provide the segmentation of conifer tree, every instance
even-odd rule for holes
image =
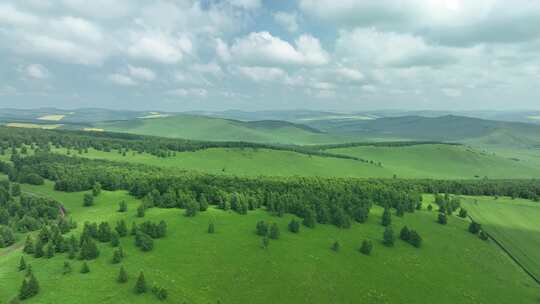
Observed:
[[[269,244],[269,239],[267,235],[263,236],[261,243],[262,244],[262,248],[264,249],[268,248]]]
[[[21,257],[18,269],[20,271],[25,270],[27,267],[24,257],[25,256],[21,256]]]
[[[92,190],[92,194],[95,198],[96,197],[101,193],[101,189],[102,187],[100,183],[98,182],[96,182],[93,186]]]
[[[480,229],[481,231],[481,226],[480,224],[473,221],[473,222],[470,223],[468,230],[470,233],[475,234],[479,233]]]
[[[115,231],[117,232],[120,237],[124,237],[127,236],[128,232],[128,230],[126,224],[124,220],[119,220],[121,221],[118,221],[115,227]]]
[[[361,253],[365,255],[370,255],[373,248],[372,242],[368,240],[364,240],[361,245],[360,250]]]
[[[269,237],[272,239],[279,239],[280,235],[280,231],[278,225],[275,223],[274,222],[270,228],[270,230]]]
[[[293,233],[298,233],[300,229],[300,223],[294,219],[293,219],[289,222],[288,227],[289,231]]]
[[[111,239],[111,230],[109,225],[108,222],[101,222],[98,229],[98,235],[97,237],[100,242],[109,242]]]
[[[417,248],[421,247],[422,243],[422,239],[420,235],[414,230],[410,230],[409,235],[409,243],[415,247]]]
[[[34,253],[34,257],[37,258],[43,257],[45,253],[44,252],[44,248],[43,250],[44,245],[42,241],[40,240],[38,240],[35,245]]]
[[[390,225],[391,223],[391,214],[389,208],[385,208],[383,213],[382,220],[382,225],[385,226],[385,227]]]
[[[127,212],[128,206],[127,208],[127,203],[124,201],[120,201],[118,211],[119,212],[124,213],[122,212]]]
[[[116,264],[120,263],[122,259],[122,255],[120,251],[119,250],[115,250],[113,253],[112,263],[115,264]]]
[[[89,207],[93,205],[94,203],[94,196],[93,198],[92,194],[86,193],[83,198],[83,206],[85,207]]]
[[[448,224],[447,223],[447,217],[446,213],[439,213],[438,216],[438,223],[444,225]]]
[[[83,262],[83,264],[81,268],[80,273],[85,274],[90,272],[90,269],[87,263],[88,262]]]
[[[135,293],[140,294],[145,293],[147,292],[147,288],[144,275],[142,271],[141,271],[137,280],[135,287]]]
[[[305,226],[310,228],[314,228],[316,224],[316,216],[314,210],[310,208],[307,208],[304,213],[304,217],[302,223]]]
[[[35,249],[34,243],[30,235],[29,234],[26,238],[25,243],[23,250],[23,252],[27,253],[28,254],[33,254]]]
[[[121,266],[120,269],[119,274],[117,280],[118,283],[126,283],[128,280],[128,276],[123,266]]]
[[[145,207],[142,203],[137,209],[137,217],[140,217],[141,218],[145,216]]]
[[[209,234],[213,234],[215,231],[214,223],[212,222],[210,222],[208,228],[208,232]]]
[[[340,245],[338,241],[335,241],[332,245],[331,249],[336,252],[338,252],[340,249]]]
[[[409,241],[410,237],[410,232],[407,226],[405,226],[401,229],[400,234],[400,239],[404,241]]]
[[[67,261],[65,261],[63,267],[63,273],[64,275],[68,274],[72,272],[72,269],[71,264]]]
[[[111,235],[111,245],[112,247],[116,247],[119,246],[119,237],[118,233],[114,232],[112,232]]]
[[[256,231],[257,235],[262,236],[264,236],[268,234],[268,226],[265,221],[260,220],[262,221],[258,221],[256,227]]]
[[[393,246],[394,244],[394,235],[391,226],[387,226],[383,234],[383,244],[389,247]]]
[[[163,220],[161,220],[157,227],[157,238],[161,238],[166,236],[167,232],[167,225],[165,221]]]
[[[468,213],[466,209],[462,208],[460,208],[459,215],[459,217],[464,218],[466,218]]]

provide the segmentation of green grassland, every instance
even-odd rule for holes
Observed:
[[[347,138],[337,135],[333,136],[321,133],[317,130],[301,125],[280,121],[266,121],[248,122],[192,115],[176,115],[176,116],[148,119],[141,119],[96,123],[94,127],[114,132],[119,132],[187,139],[213,141],[238,141],[289,144],[304,144],[325,143],[344,142]]]
[[[72,261],[73,273],[62,276],[62,266],[67,257],[58,255],[51,259],[26,257],[41,285],[41,292],[27,303],[149,303],[158,301],[150,293],[139,297],[133,291],[136,274],[143,269],[148,284],[157,283],[169,290],[169,303],[288,303],[513,303],[537,303],[540,293],[538,286],[527,276],[492,242],[483,242],[466,231],[468,222],[452,216],[445,227],[435,222],[436,212],[420,211],[402,218],[394,217],[393,225],[396,231],[405,224],[421,233],[424,240],[423,248],[418,249],[398,240],[394,248],[384,247],[381,243],[383,228],[380,224],[381,208],[374,207],[367,224],[354,224],[351,229],[341,229],[327,225],[319,225],[314,229],[302,228],[299,234],[286,232],[286,225],[291,218],[289,214],[282,218],[271,216],[263,210],[253,211],[244,216],[211,208],[193,218],[185,218],[179,209],[149,209],[144,219],[135,218],[135,209],[140,202],[127,196],[125,192],[103,192],[97,199],[95,207],[81,208],[83,193],[61,193],[53,191],[51,182],[41,186],[23,185],[23,191],[46,195],[60,200],[79,223],[78,234],[85,220],[113,222],[122,218],[128,222],[146,220],[158,221],[164,219],[169,224],[167,238],[156,240],[154,251],[145,254],[134,247],[132,237],[123,238],[121,242],[127,256],[122,263],[129,275],[129,282],[123,286],[115,282],[119,266],[110,264],[112,250],[109,244],[100,244],[101,255],[97,260],[89,262],[91,273],[82,275],[78,272],[82,262]],[[12,249],[0,251],[0,302],[4,303],[17,294],[23,275],[16,270],[21,254],[20,242]],[[278,223],[282,231],[280,240],[272,240],[266,251],[260,247],[261,239],[254,234],[255,223],[260,219]],[[363,239],[373,239],[374,249],[371,256],[364,256],[357,251]],[[128,213],[116,213],[117,202],[124,199],[129,203]],[[216,234],[206,234],[209,221],[215,221]],[[336,239],[341,243],[340,252],[331,251],[330,246]]]
[[[500,242],[520,263],[540,280],[540,204],[538,203],[518,199],[512,200],[508,198],[500,198],[496,200],[492,197],[467,198],[464,202],[467,209],[471,217],[476,221],[482,224],[482,226],[489,234]]]
[[[343,159],[330,157],[312,156],[289,151],[280,151],[264,149],[241,148],[214,148],[191,152],[181,152],[172,157],[160,158],[146,153],[140,154],[129,152],[125,157],[116,151],[106,152],[90,149],[88,153],[78,155],[89,158],[138,163],[165,167],[199,171],[215,174],[226,174],[248,176],[313,176],[336,177],[374,177],[391,178],[394,174],[402,178],[470,179],[482,177],[499,178],[534,178],[540,176],[540,164],[531,166],[528,162],[519,161],[483,152],[462,146],[444,145],[437,144],[400,147],[371,146],[333,149],[327,151],[336,154],[348,155],[375,162],[372,164],[350,159]],[[65,154],[67,149],[56,149],[55,152]],[[381,161],[382,167],[376,164]]]
[[[393,147],[379,147],[371,146],[331,149],[328,152],[353,156],[383,163],[384,167],[396,173],[399,177],[414,178],[427,177],[448,179],[471,179],[476,177],[503,178],[535,178],[540,176],[540,165],[533,165],[529,162],[525,162],[491,153],[488,153],[464,146],[442,145],[415,145],[417,146]]]

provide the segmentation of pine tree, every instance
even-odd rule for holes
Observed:
[[[166,236],[167,232],[167,225],[165,221],[163,220],[161,220],[157,227],[157,238],[161,238]]]
[[[360,250],[361,253],[365,255],[370,255],[373,247],[372,242],[368,240],[364,240],[361,245]]]
[[[304,217],[302,223],[305,226],[310,228],[314,228],[316,223],[316,216],[314,211],[310,208],[307,208],[304,213]]]
[[[125,201],[121,201],[119,204],[118,212],[124,213],[122,212],[127,212],[128,206],[127,208],[127,203]]]
[[[30,235],[29,234],[26,238],[25,243],[23,250],[23,252],[27,253],[28,254],[33,254],[35,250],[34,242],[33,241]]]
[[[391,223],[391,214],[389,208],[385,208],[383,213],[382,220],[382,225],[385,226],[389,226]]]
[[[135,287],[135,293],[140,294],[145,293],[147,292],[147,288],[144,275],[142,271],[141,271],[137,280]]]
[[[51,242],[47,244],[45,251],[45,256],[46,258],[50,258],[54,257],[55,253],[55,249],[53,243]]]
[[[38,294],[40,289],[39,284],[34,274],[30,274],[28,281],[27,287],[28,289],[29,297],[32,297]]]
[[[264,236],[268,234],[268,225],[263,221],[258,221],[256,227],[256,231],[257,235],[262,236]]]
[[[405,226],[401,229],[400,234],[400,239],[404,241],[409,241],[410,237],[410,232],[407,226]]]
[[[261,243],[262,241],[262,248],[264,249],[268,248],[269,244],[269,240],[268,236],[264,235],[266,236],[263,236]]]
[[[481,230],[479,234],[479,238],[482,240],[487,241],[489,238],[488,234],[483,230]]]
[[[289,231],[293,233],[298,233],[300,229],[300,223],[294,219],[293,219],[289,222],[288,227]]]
[[[118,283],[126,283],[128,280],[128,276],[123,266],[121,266],[120,269],[119,274],[117,280]]]
[[[473,221],[473,222],[470,223],[468,230],[470,233],[475,234],[479,233],[480,229],[481,231],[481,226],[480,224]]]
[[[80,273],[85,274],[90,272],[90,269],[87,263],[88,262],[83,262],[83,264],[81,268]]]
[[[94,203],[94,196],[93,198],[92,194],[86,193],[83,198],[83,206],[85,207],[89,207],[93,205]]]
[[[338,241],[335,241],[332,245],[331,249],[336,252],[338,252],[340,249],[340,245]]]
[[[67,261],[65,261],[63,267],[63,273],[64,275],[68,274],[72,272],[72,269],[71,264]]]
[[[112,263],[115,264],[116,264],[120,263],[122,259],[122,255],[120,251],[119,250],[115,250],[113,253]]]
[[[464,218],[466,218],[468,214],[467,210],[463,208],[460,208],[459,215],[459,217]]]
[[[159,289],[156,294],[158,300],[163,301],[167,299],[168,298],[168,294],[167,290],[163,288],[159,288]]]
[[[389,247],[393,246],[394,244],[394,236],[392,228],[389,226],[387,226],[383,234],[383,244]]]
[[[279,239],[280,235],[280,231],[278,225],[275,223],[274,222],[270,228],[270,230],[269,237],[272,239]]]
[[[430,203],[427,208],[428,211],[432,211],[433,207]]]
[[[414,230],[410,230],[409,235],[409,243],[415,247],[419,248],[422,244],[422,239],[420,235]]]
[[[193,199],[191,197],[186,204],[185,216],[189,217],[193,217],[196,215],[200,208],[199,204]]]
[[[96,197],[101,193],[101,188],[102,188],[100,183],[98,182],[96,182],[93,186],[92,190],[92,194],[95,198]]]
[[[119,237],[118,233],[114,232],[113,233],[112,231],[110,240],[111,242],[111,246],[114,247],[120,246],[119,245]]]
[[[111,230],[109,225],[108,222],[101,222],[98,229],[98,237],[97,237],[100,242],[109,242],[111,239]]]
[[[438,223],[444,225],[448,224],[447,223],[447,217],[446,213],[439,213],[438,216]]]
[[[208,202],[205,195],[203,194],[202,193],[199,199],[199,203],[200,211],[206,211],[208,208]]]
[[[124,220],[121,220],[117,222],[115,229],[119,236],[122,237],[123,237],[127,236],[128,232],[128,230],[126,224]]]
[[[19,269],[19,271],[25,270],[27,267],[24,257],[25,256],[21,256],[21,257],[18,269]]]
[[[214,223],[212,222],[210,222],[208,228],[208,232],[209,234],[213,234],[215,231]]]
[[[143,204],[141,204],[137,209],[137,217],[141,217],[141,218],[145,216],[145,208]]]

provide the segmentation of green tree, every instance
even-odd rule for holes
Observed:
[[[384,227],[389,226],[391,223],[391,214],[389,208],[385,208],[383,214],[382,218],[382,222],[381,222]]]
[[[272,239],[279,239],[280,235],[280,231],[278,225],[275,223],[274,222],[270,228],[270,230],[269,237]]]
[[[208,228],[208,233],[213,234],[215,231],[214,223],[212,222],[210,222]]]
[[[438,216],[438,223],[444,225],[448,224],[447,223],[447,217],[446,213],[439,213]]]
[[[261,242],[262,242],[262,248],[264,249],[268,248],[269,244],[269,239],[267,235],[264,235]]]
[[[417,248],[421,247],[422,243],[422,239],[420,235],[414,230],[410,230],[409,235],[409,243],[415,247]]]
[[[44,244],[39,238],[35,245],[34,252],[34,257],[37,258],[43,257],[45,253],[43,248],[44,246]]]
[[[71,264],[67,261],[65,261],[63,267],[63,273],[64,275],[68,274],[72,272],[72,269]]]
[[[405,226],[401,229],[400,234],[400,239],[404,241],[409,241],[410,237],[410,232],[407,226]]]
[[[135,287],[135,293],[140,294],[145,293],[147,292],[147,288],[144,275],[142,271],[141,271],[137,280]]]
[[[99,182],[95,182],[97,183],[94,183],[92,190],[92,195],[95,197],[97,197],[101,192],[102,187],[100,183]]]
[[[479,238],[482,240],[487,241],[489,238],[488,234],[483,230],[481,230],[479,234]]]
[[[98,234],[97,239],[101,242],[110,242],[111,238],[111,230],[110,226],[108,222],[101,222],[98,229]]]
[[[128,277],[127,273],[124,268],[125,267],[121,266],[120,269],[117,279],[117,282],[120,283],[126,283],[128,281]]]
[[[340,245],[338,241],[335,241],[332,245],[331,249],[336,252],[338,252],[340,249]]]
[[[123,219],[119,221],[118,221],[115,227],[116,232],[117,232],[120,237],[124,237],[127,236],[128,232],[127,226],[124,220]]]
[[[193,199],[189,199],[186,204],[185,216],[190,217],[194,217],[200,209],[200,207],[198,203]]]
[[[390,227],[392,226],[387,226],[384,231],[383,236],[383,244],[389,247],[393,246],[394,244],[394,236],[393,229]]]
[[[87,193],[87,194],[84,195],[83,200],[83,206],[85,207],[89,207],[93,205],[94,203],[94,198],[92,194]]]
[[[481,225],[479,223],[472,221],[474,222],[471,222],[468,228],[468,231],[473,234],[477,234],[479,233],[481,229]]]
[[[459,217],[464,218],[466,218],[468,214],[467,210],[463,208],[460,208],[459,215],[458,213]]]
[[[307,208],[304,213],[304,217],[302,223],[305,226],[310,228],[314,228],[316,223],[316,215],[314,210],[310,208]]]
[[[90,269],[86,261],[84,262],[83,263],[83,264],[81,268],[80,273],[85,274],[90,272]]]
[[[432,211],[433,207],[430,203],[427,208],[428,211]]]
[[[288,227],[289,231],[293,233],[298,233],[300,229],[300,223],[294,219],[293,219],[289,222]]]
[[[21,258],[19,264],[19,268],[18,266],[19,271],[25,270],[27,267],[24,257],[25,256],[21,256]]]
[[[256,234],[260,236],[266,236],[268,233],[268,226],[266,222],[261,220],[262,221],[258,221],[256,227]]]
[[[24,249],[23,247],[23,252],[24,252],[28,254],[33,254],[35,249],[34,243],[33,240],[30,235],[27,235],[25,242]]]
[[[110,240],[111,244],[112,247],[116,247],[119,246],[120,240],[119,241],[119,236],[117,232],[113,232],[112,231],[111,236]]]
[[[144,204],[141,204],[137,209],[137,217],[140,217],[141,218],[145,216],[145,208]]]
[[[119,250],[115,250],[113,253],[112,263],[115,264],[117,264],[121,262],[122,260],[122,254]]]
[[[364,240],[361,245],[360,250],[361,253],[365,255],[370,255],[372,251],[373,247],[373,246],[372,242],[368,240]]]
[[[124,201],[120,201],[119,205],[118,212],[125,213],[123,212],[127,212],[128,207],[126,202]]]
[[[45,254],[46,258],[50,258],[54,257],[55,253],[55,251],[54,244],[51,242],[49,242],[46,247],[45,252]]]

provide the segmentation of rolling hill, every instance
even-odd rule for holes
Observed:
[[[238,141],[289,144],[301,144],[342,142],[346,139],[339,135],[327,135],[317,129],[303,125],[282,121],[269,120],[265,121],[252,121],[248,122],[194,115],[176,115],[169,117],[127,120],[96,123],[95,127],[110,131],[188,139],[212,141]]]

